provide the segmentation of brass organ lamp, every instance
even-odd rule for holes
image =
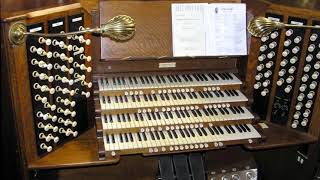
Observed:
[[[251,35],[252,35],[256,37],[261,37],[269,35],[272,31],[285,28],[303,28],[316,29],[320,29],[320,26],[299,25],[290,24],[286,24],[284,23],[271,20],[265,17],[256,17],[251,20],[250,21],[247,27],[247,29]]]
[[[62,37],[69,36],[86,33],[95,33],[100,35],[104,37],[108,37],[115,40],[121,41],[125,41],[130,39],[134,36],[135,32],[135,23],[134,19],[129,16],[125,15],[119,15],[114,17],[104,24],[101,25],[101,27],[93,28],[85,28],[82,30],[73,32],[48,34],[42,33],[27,32],[27,29],[25,24],[20,22],[15,23],[10,27],[9,32],[9,41],[14,45],[19,45],[25,42],[27,36],[29,35],[33,36],[54,37]]]

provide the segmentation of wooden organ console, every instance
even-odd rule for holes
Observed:
[[[90,1],[49,8],[42,10],[32,10],[1,16],[2,51],[1,56],[1,87],[8,87],[1,92],[3,119],[11,120],[3,126],[15,129],[13,133],[4,128],[4,134],[12,134],[15,144],[11,144],[8,149],[18,149],[22,177],[28,180],[30,171],[59,169],[62,178],[69,179],[80,175],[64,173],[64,168],[88,168],[92,166],[105,165],[105,177],[117,179],[127,177],[113,172],[114,168],[128,169],[138,163],[145,163],[144,167],[149,177],[157,171],[156,158],[164,155],[197,152],[207,152],[213,155],[217,151],[240,145],[247,151],[253,152],[299,145],[300,150],[308,156],[313,157],[314,146],[307,146],[317,141],[319,134],[320,96],[319,92],[320,54],[320,29],[279,29],[262,38],[248,37],[248,56],[216,57],[172,57],[171,16],[171,4],[179,1],[103,1],[96,3]],[[135,19],[136,29],[133,39],[120,41],[87,33],[62,37],[28,36],[23,45],[13,45],[7,37],[13,24],[25,23],[27,32],[50,34],[83,30],[90,27],[99,27],[111,18],[121,14],[125,14]],[[246,0],[248,20],[255,16],[264,16],[272,20],[291,24],[320,25],[320,11],[285,6],[267,2]],[[132,175],[133,179],[143,177],[143,172]],[[95,5],[92,11],[86,3]],[[227,0],[232,3],[242,2],[237,0]],[[227,1],[202,1],[211,3]],[[84,176],[90,174],[88,169]]]

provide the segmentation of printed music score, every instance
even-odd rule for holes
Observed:
[[[246,23],[246,5],[239,3],[214,3],[210,4],[206,3],[185,3],[181,4],[172,4],[172,28],[173,50],[173,56],[215,56],[238,55],[247,55]]]

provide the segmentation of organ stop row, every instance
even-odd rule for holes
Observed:
[[[178,1],[144,1],[101,1],[98,8],[90,9],[80,3],[76,3],[63,6],[25,12],[18,16],[13,14],[3,20],[4,27],[0,33],[6,37],[13,34],[11,27],[19,27],[23,23],[28,33],[22,43],[15,43],[17,39],[6,38],[4,44],[5,54],[1,56],[3,70],[1,76],[3,85],[9,88],[0,95],[10,103],[4,110],[12,120],[10,127],[16,127],[17,140],[28,169],[43,169],[115,164],[123,158],[139,156],[160,157],[155,155],[178,154],[192,152],[204,152],[228,148],[235,145],[251,150],[261,150],[314,143],[319,135],[319,112],[320,29],[285,28],[273,30],[269,35],[258,38],[247,35],[248,55],[234,56],[198,56],[174,57],[172,43],[171,5]],[[247,2],[247,17],[248,21],[255,16],[263,16],[273,21],[297,25],[320,26],[320,12],[262,2]],[[241,3],[237,0],[227,0],[228,3]],[[304,153],[309,153],[308,148],[301,148]],[[155,10],[147,15],[145,10]],[[261,4],[257,10],[255,3]],[[217,3],[213,0],[209,3]]]

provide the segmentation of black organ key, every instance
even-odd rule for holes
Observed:
[[[186,117],[186,116],[182,110],[179,111],[181,116],[184,118]]]
[[[105,138],[108,145],[110,143],[109,138],[109,136],[105,136]]]
[[[166,83],[166,81],[164,77],[162,76],[160,76],[161,79],[163,83]]]
[[[137,133],[138,139],[139,141],[143,141],[142,140],[140,133]]]
[[[224,134],[224,133],[220,126],[217,126],[217,128],[220,133],[220,134]]]
[[[244,113],[245,112],[243,108],[242,107],[238,107],[241,113]]]
[[[156,120],[157,118],[155,114],[156,113],[151,113],[153,119]]]
[[[131,84],[133,84],[133,82],[132,77],[128,77],[130,85]]]
[[[223,80],[225,80],[225,77],[220,73],[218,73],[218,76]]]
[[[215,133],[219,135],[220,133],[220,131],[218,130],[219,129],[214,126],[210,127],[213,129]]]
[[[217,91],[220,95],[221,97],[225,97],[224,96],[223,92],[219,91]]]
[[[188,130],[184,129],[181,130],[183,131],[185,136],[190,137],[190,132],[189,134]]]
[[[181,118],[180,114],[176,109],[175,113],[179,119],[180,118]]]
[[[213,135],[215,135],[214,130],[213,131],[212,127],[208,127],[209,132]]]
[[[173,115],[171,111],[168,111],[168,113],[171,119],[173,118]]]
[[[231,93],[227,90],[225,90],[225,93],[228,95],[226,96],[231,96]]]
[[[140,78],[142,84],[146,84],[145,83],[144,79],[140,76],[139,78]]]
[[[162,82],[158,75],[156,75],[156,78],[157,82],[161,84]]]
[[[112,143],[115,143],[115,139],[113,134],[111,135],[112,141]]]
[[[208,81],[208,79],[205,74],[202,74],[202,78],[203,77],[205,81]]]
[[[221,114],[225,115],[225,112],[220,108],[217,109],[219,110]]]
[[[180,82],[182,82],[181,77],[180,79],[180,75],[176,75],[177,80]]]
[[[178,81],[174,75],[171,75],[172,78],[174,82],[178,82]]]
[[[227,127],[229,126],[224,126],[224,128],[230,135],[231,133],[231,132],[229,128]]]
[[[147,141],[147,137],[145,133],[143,131],[142,134],[143,138],[146,142]]]
[[[192,74],[192,77],[197,81],[199,81],[198,77],[195,76],[195,74]]]
[[[239,126],[240,125],[235,125],[235,126],[240,133],[244,132],[243,131]]]
[[[200,128],[202,132],[205,136],[209,136],[208,135],[204,128],[202,128],[204,127]]]
[[[154,94],[152,95],[154,100],[157,101],[158,101],[158,99],[156,95]]]
[[[220,97],[220,93],[219,95],[218,90],[217,92],[216,90],[212,92],[218,97]]]
[[[194,132],[190,129],[188,129],[188,130],[191,135],[191,136],[195,137],[195,136]]]
[[[135,84],[138,84],[138,82],[136,78],[137,77],[133,77]]]
[[[187,117],[190,117],[190,115],[188,111],[186,110],[184,110],[185,113]]]
[[[225,114],[230,114],[230,113],[227,108],[223,108],[223,110],[227,113]]]
[[[152,140],[155,140],[155,136],[154,136],[153,132],[150,132],[150,133]]]
[[[243,125],[249,133],[250,131],[251,133],[251,129],[246,125],[248,124],[243,124]]]
[[[144,76],[145,80],[147,84],[150,84],[150,82],[148,78],[149,77]]]
[[[241,124],[239,124],[239,127],[245,132],[247,132],[247,129]]]
[[[233,80],[233,77],[228,73],[225,74],[229,77],[230,80]]]
[[[236,96],[239,96],[239,94],[236,90],[232,90]]]
[[[131,142],[134,142],[133,138],[132,133],[129,133],[129,138]]]
[[[175,131],[174,129],[172,132],[172,133],[175,138],[178,138],[178,136]]]
[[[168,134],[170,139],[173,139],[173,134],[172,136],[171,131],[167,131]]]
[[[201,136],[203,136],[202,132],[198,129],[200,128],[196,128],[197,133]]]
[[[188,82],[190,80],[185,76],[187,75],[182,74],[184,75],[180,75],[183,77],[184,81]]]
[[[185,93],[187,94],[190,99],[193,99],[193,97],[190,92]]]
[[[168,101],[169,99],[170,101],[170,98],[166,92],[164,95]]]
[[[231,106],[231,107],[228,108],[232,111],[233,115],[234,114],[238,113],[233,109],[235,108]]]
[[[167,75],[168,80],[169,78],[170,83],[174,82],[173,81],[169,75]]]
[[[181,100],[181,97],[179,93],[176,93],[177,98],[180,100]]]
[[[124,122],[126,122],[126,119],[125,114],[122,114],[123,123]]]
[[[184,133],[180,128],[179,131],[182,137],[185,138],[185,134]]]
[[[232,132],[233,133],[235,133],[236,132],[232,126],[230,125],[228,126],[229,128]]]
[[[176,93],[173,93],[171,94],[174,100],[178,99],[177,98],[175,94]]]
[[[168,118],[168,116],[166,112],[163,112],[164,115],[167,120]]]
[[[136,102],[136,99],[134,95],[131,95],[131,98],[133,102]]]
[[[129,142],[129,139],[127,133],[124,134],[125,140],[127,142]]]
[[[149,113],[146,113],[149,121],[150,119],[151,121],[151,117]]]
[[[129,114],[127,112],[126,116],[128,121],[131,122],[131,118]]]
[[[143,121],[144,121],[144,119],[142,113],[138,113],[139,115],[140,120]]]
[[[160,130],[160,135],[162,139],[165,139],[164,133],[161,131]]]
[[[157,140],[160,140],[160,137],[157,131],[155,132],[154,133]]]
[[[121,133],[119,134],[120,140],[120,142],[123,143],[123,138]]]

